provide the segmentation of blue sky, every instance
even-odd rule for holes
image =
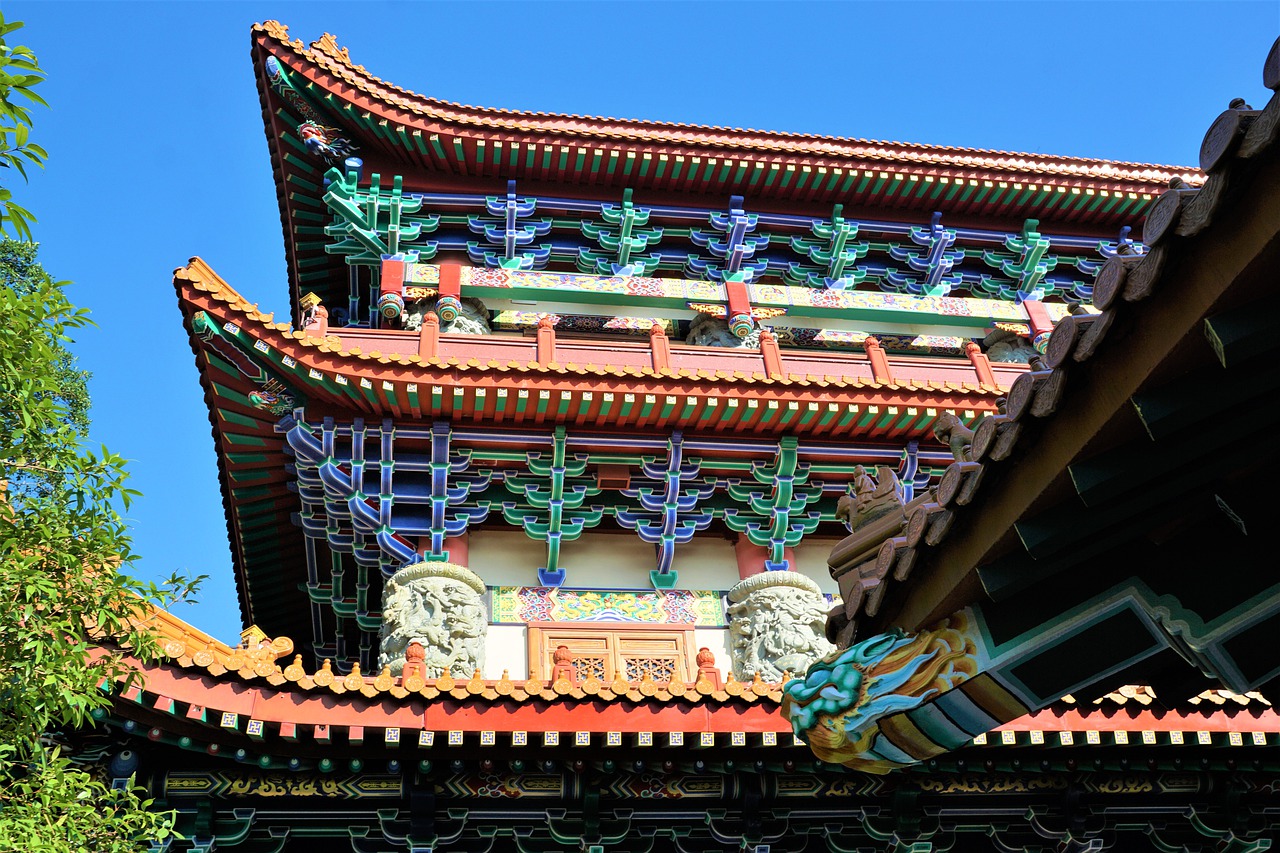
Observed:
[[[35,49],[50,79],[39,89],[53,109],[38,113],[33,137],[51,153],[48,169],[14,191],[36,214],[42,262],[55,277],[74,280],[73,299],[92,309],[99,328],[82,335],[75,350],[93,376],[93,439],[131,459],[135,486],[145,494],[132,513],[139,572],[159,577],[175,571],[210,575],[198,602],[177,614],[226,640],[241,628],[208,417],[171,284],[171,270],[200,254],[245,296],[285,318],[288,302],[279,216],[249,55],[249,26],[276,17],[307,42],[330,30],[375,75],[424,94],[477,105],[677,121],[1177,164],[1194,163],[1205,128],[1234,96],[1265,104],[1260,66],[1280,27],[1280,3],[785,3],[637,4],[119,3],[7,2],[5,16],[28,23],[19,40]]]

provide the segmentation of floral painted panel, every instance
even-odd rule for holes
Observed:
[[[490,588],[492,619],[498,623],[612,621],[657,624],[692,624],[702,627],[724,627],[726,623],[722,592],[713,590],[599,590],[506,586]]]

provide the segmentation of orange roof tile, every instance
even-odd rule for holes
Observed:
[[[750,682],[738,682],[730,672],[720,689],[700,671],[697,680],[657,682],[648,679],[636,682],[616,680],[607,683],[592,677],[579,681],[512,680],[505,671],[500,679],[482,679],[477,672],[468,680],[447,675],[434,679],[392,677],[387,669],[373,676],[360,673],[358,668],[345,676],[333,671],[327,659],[316,672],[306,673],[299,655],[283,667],[279,663],[293,651],[293,642],[287,638],[265,639],[258,649],[232,648],[167,613],[154,609],[150,621],[160,639],[159,645],[172,666],[226,680],[255,683],[280,689],[334,695],[359,694],[367,698],[389,697],[397,700],[477,697],[493,701],[501,698],[517,702],[557,700],[561,698],[638,703],[682,701],[688,703],[781,703],[781,683],[763,682],[758,675]]]
[[[909,171],[938,167],[1006,173],[1012,177],[1051,176],[1078,182],[1141,185],[1149,189],[1162,187],[1175,177],[1197,185],[1204,177],[1196,168],[1090,158],[852,138],[668,122],[478,107],[427,97],[384,81],[352,61],[346,48],[339,48],[333,35],[327,33],[308,46],[299,39],[289,39],[288,27],[274,20],[254,25],[254,33],[263,36],[278,55],[290,54],[327,73],[398,114],[397,118],[409,125],[416,120],[437,121],[482,129],[548,136],[562,140],[607,140],[703,149],[727,149],[739,157],[778,156],[816,157],[905,167]]]

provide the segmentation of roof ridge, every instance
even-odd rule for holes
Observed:
[[[309,45],[288,37],[288,27],[273,19],[252,28],[311,62],[335,72],[345,71],[360,76],[371,94],[408,113],[449,120],[526,131],[587,136],[591,129],[552,126],[590,123],[610,126],[594,129],[605,136],[645,139],[646,134],[665,136],[670,144],[725,145],[824,156],[861,157],[957,167],[986,167],[1010,171],[1047,166],[1066,176],[1143,183],[1163,183],[1176,176],[1194,185],[1204,178],[1196,167],[1065,155],[882,140],[663,121],[509,109],[469,105],[427,96],[376,77],[351,59],[347,48],[338,46],[336,38],[328,32]],[[797,144],[816,150],[796,151]],[[544,126],[531,127],[531,121]]]

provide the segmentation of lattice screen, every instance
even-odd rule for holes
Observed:
[[[549,678],[552,672],[554,651],[561,645],[566,646],[573,655],[573,665],[579,680],[593,675],[603,681],[611,681],[619,675],[629,681],[641,681],[646,675],[658,682],[667,682],[675,678],[690,682],[695,671],[693,631],[687,627],[672,628],[647,626],[643,629],[620,628],[616,625],[583,627],[580,623],[571,627],[553,624],[531,625],[529,631],[531,676],[543,679]]]

